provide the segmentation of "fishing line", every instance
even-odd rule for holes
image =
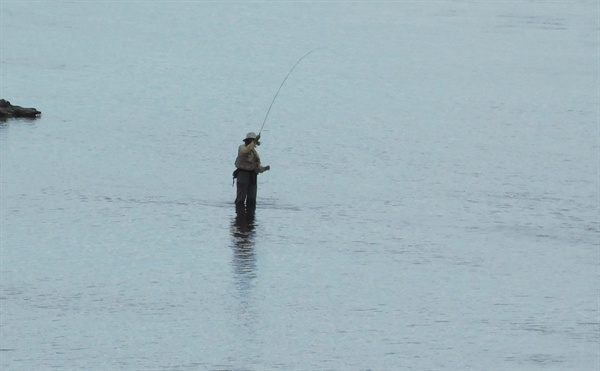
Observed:
[[[262,125],[258,135],[260,135],[263,129],[266,122],[267,118],[274,103],[282,87],[292,72],[301,61],[310,54],[319,49],[313,49],[301,57],[295,64],[288,73],[282,82],[273,99],[266,114]]]

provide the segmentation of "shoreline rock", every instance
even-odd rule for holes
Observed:
[[[41,112],[34,108],[27,108],[15,105],[13,105],[8,101],[4,99],[0,99],[0,120],[4,121],[10,118],[38,118],[41,114]]]

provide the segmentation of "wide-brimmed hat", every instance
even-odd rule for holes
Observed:
[[[249,132],[248,134],[247,132],[246,138],[243,140],[256,139],[257,137],[257,135],[253,132]]]

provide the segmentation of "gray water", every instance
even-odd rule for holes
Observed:
[[[451,1],[395,2],[5,1],[0,1],[0,96],[18,105],[35,107],[44,113],[38,121],[12,120],[0,124],[1,176],[0,276],[1,304],[0,365],[1,370],[424,370],[600,370],[599,95],[599,7],[597,1]],[[231,176],[237,148],[247,131],[259,131],[276,90],[298,58],[316,48],[288,77],[267,119],[258,153],[273,170],[259,176],[259,200],[254,218],[235,214]]]

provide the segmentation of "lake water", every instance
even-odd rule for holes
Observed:
[[[462,370],[600,370],[599,91],[599,12],[598,1],[403,1],[394,2],[6,1],[0,2],[0,96],[16,104],[42,110],[41,119],[0,122],[1,187],[0,282],[1,313],[0,364],[1,370]],[[248,131],[259,131],[278,86],[299,58],[315,48],[292,72],[279,94],[264,126],[259,154],[272,170],[259,176],[258,206],[254,215],[236,215],[231,177],[237,148]]]

